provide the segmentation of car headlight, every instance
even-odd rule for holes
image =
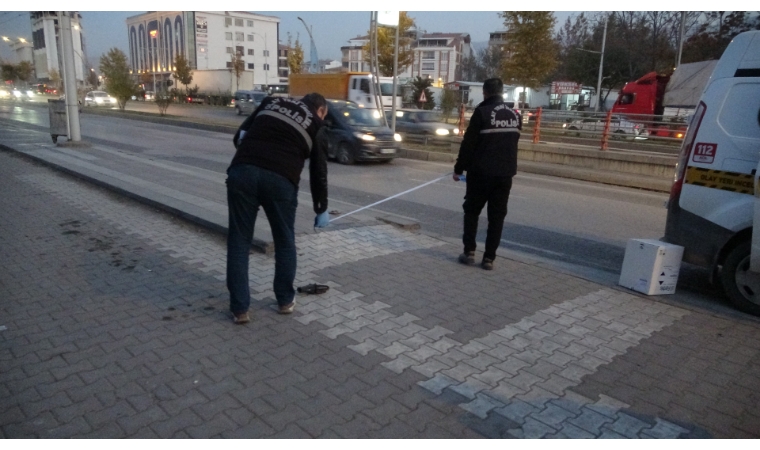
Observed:
[[[402,138],[400,134],[396,133],[394,133],[394,140],[398,142],[401,142],[402,140]]]
[[[437,136],[438,135],[444,136],[449,134],[449,131],[445,129],[439,128],[438,130],[437,128],[435,132]]]
[[[1,90],[0,91],[0,97],[4,97],[9,96],[9,93],[7,91]]]
[[[354,135],[356,137],[366,141],[372,141],[376,140],[376,137],[371,135],[366,134],[357,132],[355,132]]]
[[[566,122],[565,124],[564,122],[562,125],[562,128],[566,128],[567,126]]]
[[[21,97],[23,94],[19,91],[13,91],[14,96],[17,97]]]
[[[460,129],[456,128],[452,130],[452,135],[459,135],[459,130]]]
[[[32,97],[35,95],[33,91],[29,90],[25,93],[27,93],[27,96]]]

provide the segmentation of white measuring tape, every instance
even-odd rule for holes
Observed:
[[[335,218],[330,219],[329,222],[332,222],[337,220],[348,216],[358,212],[372,207],[403,195],[421,188],[436,182],[444,178],[451,176],[454,172],[449,172],[449,173],[420,185],[407,190],[371,204],[360,208],[345,214],[339,216]]]

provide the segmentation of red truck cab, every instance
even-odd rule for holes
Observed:
[[[663,107],[662,100],[664,96],[666,86],[671,77],[667,76],[657,74],[657,72],[651,72],[634,81],[626,83],[620,92],[618,98],[613,107],[613,114],[620,114],[663,115]]]

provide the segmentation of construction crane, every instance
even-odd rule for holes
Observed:
[[[301,17],[297,17],[304,25],[310,38],[310,56],[309,73],[318,73],[318,56],[316,46],[312,34],[310,27],[306,23]]]

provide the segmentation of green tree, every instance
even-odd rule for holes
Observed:
[[[52,84],[52,86],[59,90],[61,90],[62,86],[62,79],[58,70],[54,69],[50,69],[48,73],[48,75],[49,79]]]
[[[34,69],[32,63],[28,61],[22,61],[16,65],[16,75],[19,80],[24,82],[28,82],[32,77]]]
[[[304,60],[304,51],[302,45],[299,40],[299,34],[296,35],[296,39],[294,44],[291,44],[291,36],[288,32],[288,52],[287,61],[289,69],[289,73],[294,74],[298,74],[302,73],[303,64]]]
[[[459,90],[447,89],[443,89],[441,93],[440,101],[440,105],[443,117],[447,123],[453,109],[457,106],[459,102],[460,94]]]
[[[428,78],[422,78],[418,76],[411,82],[412,88],[413,103],[419,108],[429,110],[434,108],[435,104],[432,91],[428,88],[432,85],[432,80]],[[424,91],[426,102],[420,102],[419,100]]]
[[[10,63],[3,63],[0,66],[0,70],[2,74],[3,81],[7,81],[14,82],[17,78],[16,66]]]
[[[99,69],[105,79],[106,88],[106,92],[116,98],[120,109],[124,110],[126,103],[137,92],[137,87],[132,78],[126,56],[120,49],[113,47],[105,54],[100,57]]]
[[[178,82],[184,85],[186,94],[188,89],[188,85],[192,82],[193,78],[193,72],[186,58],[183,54],[178,54],[175,59],[174,63],[174,67],[173,76]]]
[[[230,69],[235,76],[236,80],[236,90],[239,89],[239,81],[241,76],[245,69],[245,63],[243,59],[241,54],[238,52],[237,54],[231,55],[231,69]]]
[[[724,11],[703,12],[704,13],[695,33],[684,42],[682,62],[693,62],[714,59],[719,59],[725,49],[733,38],[740,33],[754,29],[760,29],[760,15],[753,20],[748,12],[742,11],[734,11],[729,13]]]
[[[505,48],[506,58],[502,65],[504,82],[513,83],[523,87],[538,88],[552,73],[557,64],[557,48],[552,36],[553,29],[556,20],[552,12],[542,11],[506,11],[500,14],[508,31]]]
[[[377,31],[378,53],[378,61],[380,76],[393,76],[394,51],[395,47],[395,27],[390,27],[378,26]],[[412,37],[411,29],[416,27],[414,19],[408,16],[407,12],[401,11],[399,15],[399,41],[398,64],[398,73],[402,72],[413,63],[414,58],[414,54],[411,46],[413,41]],[[371,42],[367,42],[363,47],[364,60],[372,65],[371,56]]]

